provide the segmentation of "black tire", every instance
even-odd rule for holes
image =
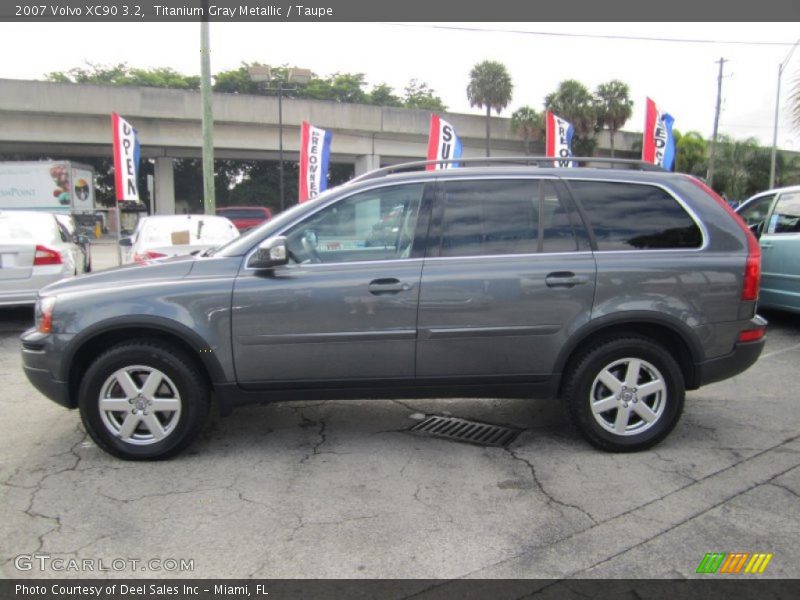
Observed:
[[[134,340],[113,347],[98,357],[89,367],[83,377],[79,389],[78,407],[86,430],[99,447],[119,458],[129,460],[145,460],[164,459],[175,455],[188,446],[204,428],[209,412],[209,394],[204,377],[190,357],[177,347],[156,340]],[[135,400],[126,400],[133,395],[126,393],[121,384],[126,373],[136,389]],[[147,393],[147,376],[156,373],[160,376],[153,380],[161,382],[152,394]],[[146,405],[150,397],[157,407],[172,402],[178,409],[163,412]],[[124,427],[129,410],[134,416],[130,422],[136,424],[132,431]],[[101,401],[107,408],[111,402],[125,408],[121,411],[101,409]],[[153,425],[153,417],[159,422]]]
[[[611,452],[631,452],[649,448],[663,440],[677,424],[683,409],[685,393],[685,385],[682,373],[675,359],[663,346],[647,338],[632,336],[601,340],[575,358],[567,372],[563,394],[571,420],[585,438],[595,447]],[[628,386],[628,373],[638,383]],[[620,390],[609,387],[621,384]]]

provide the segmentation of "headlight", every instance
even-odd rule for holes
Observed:
[[[37,297],[35,308],[35,328],[41,333],[48,334],[52,332],[52,319],[56,301],[56,296]]]

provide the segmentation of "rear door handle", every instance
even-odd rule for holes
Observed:
[[[577,285],[582,285],[588,283],[589,279],[587,276],[577,275],[570,271],[550,272],[545,278],[545,283],[547,287],[554,288],[560,287],[571,288]]]
[[[394,278],[383,278],[374,280],[370,283],[368,288],[370,293],[374,295],[391,294],[395,294],[401,292],[411,290],[411,285]]]

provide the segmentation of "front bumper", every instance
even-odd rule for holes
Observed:
[[[30,329],[21,335],[23,369],[28,379],[37,390],[50,399],[63,406],[70,408],[75,407],[69,396],[68,382],[60,380],[53,375],[54,369],[54,354],[49,351],[53,349],[54,340],[52,335],[44,335],[34,329]]]

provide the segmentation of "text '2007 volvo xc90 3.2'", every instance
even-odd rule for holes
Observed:
[[[738,374],[754,363],[763,349],[766,322],[756,314],[760,272],[759,246],[749,230],[721,199],[697,179],[620,160],[576,159],[581,168],[554,168],[552,159],[529,159],[527,164],[461,160],[461,169],[427,170],[419,163],[374,171],[291,209],[215,251],[110,270],[51,285],[38,296],[35,327],[22,334],[24,369],[35,388],[65,407],[78,408],[87,431],[100,447],[123,459],[151,459],[172,456],[187,446],[204,426],[213,393],[223,414],[244,403],[315,398],[483,397],[562,398],[574,423],[590,443],[604,450],[629,451],[647,448],[663,439],[679,421],[686,391]]]

